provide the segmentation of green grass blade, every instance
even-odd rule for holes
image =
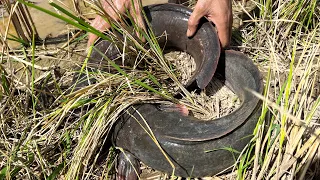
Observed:
[[[60,173],[63,169],[64,167],[64,163],[62,163],[58,165],[54,170],[47,178],[47,180],[53,180],[57,178]]]

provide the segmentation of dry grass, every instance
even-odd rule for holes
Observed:
[[[259,12],[258,14],[247,14],[250,18],[240,31],[242,38],[241,45],[237,47],[250,56],[258,65],[266,78],[265,84],[266,84],[264,97],[259,96],[264,102],[264,112],[261,117],[260,122],[257,126],[253,141],[254,148],[245,152],[254,155],[254,158],[249,158],[247,154],[239,159],[240,178],[261,179],[267,178],[284,179],[289,179],[298,178],[302,179],[316,177],[316,169],[313,164],[317,164],[318,135],[317,124],[319,120],[319,71],[320,67],[319,52],[319,37],[317,32],[320,30],[318,25],[319,19],[319,5],[314,1],[301,1],[297,2],[285,1],[277,3],[272,3],[268,1],[255,2]],[[271,112],[269,126],[266,126],[268,118],[266,116],[267,111]],[[249,163],[251,168],[243,168]]]
[[[199,92],[195,90],[191,92],[191,96],[193,100],[197,103],[198,107],[201,107],[202,111],[189,111],[190,115],[202,120],[213,120],[231,113],[235,110],[240,106],[240,101],[236,94],[233,92],[226,86],[215,76],[213,79],[205,89]],[[163,55],[168,60],[174,65],[177,72],[178,76],[180,82],[185,85],[193,74],[196,69],[196,65],[194,60],[191,56],[184,52],[176,51],[171,51]],[[188,98],[182,98],[181,102],[188,104]],[[178,87],[173,87],[174,91],[180,90]]]
[[[142,99],[148,100],[169,99],[176,102],[168,93],[159,93],[163,88],[159,88],[150,74],[144,72],[120,71],[116,65],[108,64],[115,73],[103,72],[90,73],[87,66],[76,61],[78,59],[83,60],[83,37],[71,41],[67,44],[44,48],[35,45],[36,35],[32,35],[32,23],[25,28],[30,33],[19,37],[20,43],[31,42],[30,47],[17,50],[9,49],[7,45],[8,30],[0,36],[2,46],[0,70],[1,75],[0,96],[0,179],[53,179],[57,177],[69,179],[82,178],[94,179],[107,178],[113,164],[116,150],[105,145],[109,143],[107,137],[110,127],[125,108]],[[217,176],[212,179],[310,179],[319,176],[319,149],[320,89],[320,65],[319,6],[315,0],[273,2],[268,0],[260,1],[245,1],[250,8],[246,8],[242,2],[234,2],[235,18],[239,23],[235,29],[232,48],[242,51],[254,60],[265,78],[265,91],[263,95],[256,95],[263,100],[263,111],[254,133],[252,141],[240,156],[233,172]],[[99,82],[70,93],[71,78],[74,73],[70,68],[78,65],[85,74],[95,77]],[[161,53],[156,48],[146,52],[136,44],[134,51],[142,52],[140,59],[143,55],[154,61],[161,73],[153,73],[154,77],[167,76],[174,79],[174,75],[169,73],[163,63],[156,59],[163,59]],[[78,17],[82,17],[81,10],[76,7],[78,1],[73,1]],[[201,100],[196,100],[192,94],[188,94],[194,101],[189,106],[201,103]],[[234,97],[230,98],[227,105],[234,109]],[[24,22],[31,21],[26,14]],[[256,11],[250,12],[252,7],[256,7]],[[19,8],[26,9],[20,3]],[[210,116],[220,116],[215,114]]]

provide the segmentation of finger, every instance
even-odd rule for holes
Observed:
[[[122,1],[118,0],[118,1],[113,2],[115,3],[108,1],[104,1],[102,2],[102,6],[106,14],[105,15],[115,21],[119,20],[120,17],[119,14],[124,13],[125,9],[124,5]]]
[[[107,29],[111,27],[110,26],[101,16],[96,17],[92,22],[91,25],[93,27],[101,32],[102,32]],[[98,37],[97,35],[90,33],[89,32],[88,39],[88,43],[87,45],[88,47],[92,45]]]
[[[225,48],[229,46],[231,40],[232,22],[232,18],[228,18],[227,20],[223,21],[217,20],[213,18],[207,18],[211,21],[216,25],[216,27],[218,35],[222,48]]]
[[[144,31],[146,31],[146,29],[143,17],[141,11],[141,7],[142,7],[139,1],[135,1],[134,3],[134,7],[130,8],[130,13],[136,23],[138,27],[139,28]],[[138,29],[136,33],[139,38],[144,42],[146,41],[144,37],[139,32],[139,31]]]
[[[188,21],[188,25],[187,36],[190,37],[194,35],[196,31],[200,20],[204,15],[203,11],[200,6],[197,6],[196,4],[196,6]]]
[[[105,30],[110,28],[110,24],[104,20],[101,16],[98,16],[92,21],[91,26],[93,27],[101,32],[105,31]],[[113,4],[110,4],[109,2],[102,0],[102,7],[105,12],[107,12],[107,15],[111,18],[115,20],[118,19],[117,16],[117,15],[114,9]],[[89,32],[88,39],[87,47],[91,46],[95,42],[98,37],[97,35],[90,33]]]

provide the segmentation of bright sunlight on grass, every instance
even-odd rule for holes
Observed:
[[[113,125],[121,113],[132,104],[144,102],[154,102],[166,100],[184,105],[193,111],[203,113],[204,109],[199,101],[180,83],[171,63],[166,59],[156,37],[150,29],[146,30],[139,28],[130,15],[123,16],[119,22],[112,21],[101,8],[101,4],[93,0],[81,2],[71,0],[71,7],[65,1],[55,0],[50,2],[51,9],[41,7],[35,2],[21,0],[13,1],[5,0],[0,3],[2,23],[0,30],[0,73],[1,78],[0,95],[0,179],[109,179],[114,173],[114,165],[118,150],[112,146],[109,137]],[[319,125],[320,115],[320,5],[317,0],[283,1],[259,0],[233,1],[234,21],[233,37],[231,48],[242,52],[252,59],[259,68],[264,78],[264,94],[253,93],[263,101],[262,112],[250,143],[241,153],[234,166],[232,172],[220,173],[210,179],[309,179],[320,177]],[[86,48],[86,37],[89,32],[98,35],[101,39],[109,41],[118,48],[120,61],[133,56],[133,66],[119,65],[101,53],[106,60],[104,70],[96,69],[89,58],[93,50],[99,51],[94,47]],[[49,14],[51,18],[58,19],[66,24],[66,38],[63,43],[44,46],[45,38],[39,36],[36,24],[33,19],[31,10]],[[92,17],[92,11],[102,15],[111,25],[111,29],[103,34],[91,26],[88,19]],[[184,100],[176,99],[170,88],[161,79],[170,79],[185,96]],[[159,173],[154,179],[161,177],[175,179],[179,178],[166,174]],[[82,7],[93,9],[90,14],[81,12]],[[190,7],[194,6],[196,0],[189,0]],[[143,37],[147,42],[143,44],[137,36]],[[85,82],[85,86],[76,85]],[[143,66],[144,70],[138,69]]]

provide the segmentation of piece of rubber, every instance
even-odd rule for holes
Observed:
[[[225,78],[225,84],[241,99],[241,106],[236,110],[230,114],[220,118],[209,121],[203,121],[190,116],[184,116],[177,112],[165,112],[161,111],[155,106],[151,104],[146,104],[136,105],[128,109],[131,114],[124,114],[116,125],[113,137],[113,142],[118,146],[131,153],[147,165],[157,170],[171,174],[174,170],[162,152],[165,152],[175,166],[174,175],[185,177],[202,177],[216,174],[234,164],[239,152],[248,144],[261,112],[261,104],[258,98],[248,91],[248,88],[261,94],[263,89],[261,76],[258,69],[251,60],[241,53],[230,50],[220,57],[216,74]],[[158,146],[150,136],[149,127],[155,136],[160,146]],[[236,151],[228,151],[231,148]],[[159,151],[161,147],[164,151]]]
[[[174,49],[187,52],[189,54],[194,58],[196,65],[196,69],[192,76],[186,85],[187,86],[196,81],[199,88],[203,89],[208,85],[216,70],[221,49],[217,34],[214,26],[203,18],[195,35],[191,38],[186,37],[188,19],[192,12],[193,11],[181,5],[167,3],[165,4],[152,5],[144,7],[144,10],[155,36],[159,38],[158,42],[161,47],[167,49]],[[108,64],[101,53],[105,54],[108,58],[112,60],[120,56],[118,49],[116,46],[108,41],[102,40],[97,43],[92,53],[89,60],[88,65],[95,70],[97,69],[104,70],[104,66]],[[78,86],[83,86],[87,84],[83,84]]]

